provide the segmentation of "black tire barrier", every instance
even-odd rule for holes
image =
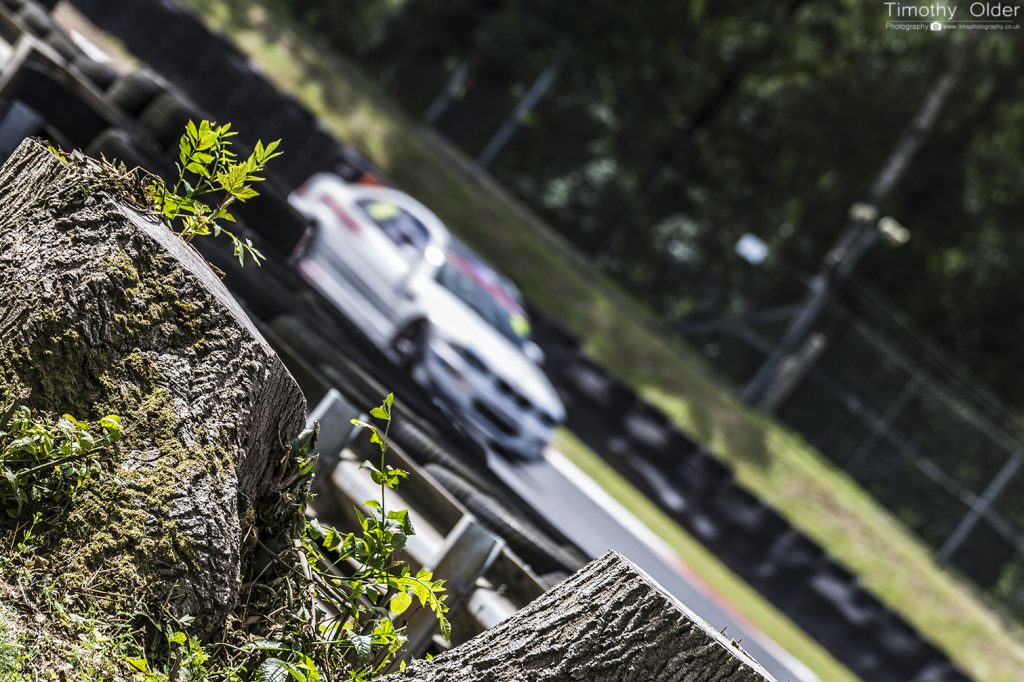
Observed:
[[[573,573],[586,562],[572,555],[560,546],[550,541],[523,523],[495,499],[474,489],[473,485],[447,469],[437,464],[427,464],[424,468],[432,476],[476,517],[486,527],[506,542],[511,550],[531,565],[535,572],[543,574],[558,571]]]
[[[670,477],[659,467],[655,466],[640,457],[626,460],[632,471],[632,475],[628,475],[629,480],[646,492],[647,496],[664,509],[676,515],[682,515],[687,512],[691,506],[687,496],[674,485]]]
[[[108,159],[117,159],[124,162],[129,167],[139,165],[138,152],[134,149],[130,137],[124,130],[117,128],[108,128],[95,137],[83,150],[87,155],[98,158],[102,156]]]
[[[533,323],[533,330],[535,338],[543,338],[545,347],[553,351],[557,348],[557,355],[561,357],[569,354],[579,355],[581,351],[580,340],[561,324],[545,316],[528,304],[529,315]]]
[[[636,394],[628,386],[610,376],[603,368],[584,357],[579,357],[575,363],[565,369],[565,379],[568,385],[567,389],[574,397],[591,403],[603,409],[602,418],[612,417],[617,424],[624,408],[636,402]]]
[[[269,183],[262,183],[259,188],[260,196],[254,201],[235,204],[232,208],[235,215],[247,226],[262,237],[262,242],[271,247],[281,260],[288,256],[310,226],[310,221],[293,207],[289,203],[282,190]]]
[[[177,142],[184,132],[186,124],[190,119],[201,118],[198,107],[170,91],[164,91],[156,96],[142,111],[138,117],[138,123],[156,142],[161,149],[169,149],[174,148],[174,155],[177,156]]]
[[[657,410],[652,409],[648,410],[635,409],[625,415],[623,422],[624,432],[636,445],[645,449],[662,452],[666,450],[670,445],[673,430],[667,421],[664,414]],[[640,404],[646,406],[646,402]]]
[[[682,484],[688,489],[692,491],[695,498],[711,499],[719,489],[733,481],[733,476],[731,468],[719,459],[700,449],[690,457],[683,468],[683,477]]]
[[[490,495],[494,494],[493,486],[460,460],[438,444],[436,436],[429,436],[408,420],[399,416],[392,422],[390,436],[400,447],[411,455],[417,462],[439,466],[458,476],[469,484],[477,491]]]
[[[49,9],[56,3],[42,3],[32,0],[22,0],[21,2],[5,3],[10,9],[14,11],[14,15],[29,33],[48,45],[64,59],[70,62],[82,55],[81,51],[55,23],[49,13]]]
[[[809,584],[810,590],[841,612],[844,623],[859,628],[870,628],[876,620],[879,614],[872,603],[857,599],[864,590],[857,582],[849,582],[838,576],[825,572],[821,572],[811,578]]]
[[[7,94],[11,102],[17,100],[46,120],[48,128],[60,132],[62,143],[74,147],[83,147],[109,124],[102,115],[96,112],[91,103],[68,90],[62,78],[47,64],[28,62],[20,69],[9,84]]]
[[[279,92],[260,72],[225,39],[209,32],[198,17],[190,10],[167,0],[137,0],[124,6],[104,0],[73,0],[73,4],[100,27],[119,37],[126,47],[165,76],[215,120],[231,122],[248,137],[267,140],[281,138],[286,140],[286,154],[268,169],[268,177],[277,180],[286,191],[297,187],[314,172],[330,170],[345,158],[337,151],[343,147],[320,127],[313,124],[314,116],[292,98]]]
[[[286,315],[293,312],[295,289],[286,284],[279,278],[268,275],[264,277],[252,276],[248,271],[257,270],[263,274],[271,270],[281,271],[277,259],[270,258],[257,269],[248,264],[242,268],[233,252],[232,244],[227,239],[203,239],[192,242],[203,256],[223,273],[225,283],[235,296],[244,300],[247,310],[258,319],[269,321],[280,315]],[[249,228],[244,218],[239,215],[240,221],[232,228],[240,239],[250,239],[258,250],[268,256],[274,253],[274,247],[270,246],[262,235]],[[262,197],[253,201],[261,201]]]
[[[118,76],[118,72],[110,66],[95,61],[84,55],[79,55],[71,62],[71,66],[75,68],[100,90],[105,91],[112,86]]]
[[[167,89],[167,83],[161,78],[147,69],[136,69],[117,78],[111,85],[107,92],[111,101],[121,109],[124,113],[133,118],[139,116],[142,112],[156,97]]]
[[[107,128],[94,137],[84,148],[87,154],[97,157],[102,156],[108,159],[121,161],[129,168],[138,166],[167,180],[171,180],[175,171],[173,167],[164,157],[153,141],[134,136],[119,128]]]
[[[66,62],[71,63],[84,55],[76,45],[60,30],[55,28],[42,38],[42,41],[49,46],[63,58]]]
[[[54,23],[46,8],[36,2],[30,0],[21,4],[17,10],[15,15],[34,36],[42,38],[48,34],[56,28]]]

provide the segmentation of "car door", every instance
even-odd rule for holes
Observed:
[[[353,251],[349,260],[353,274],[358,277],[360,290],[379,307],[382,315],[391,319],[401,317],[405,296],[405,285],[415,269],[422,264],[425,250],[431,239],[431,232],[416,215],[393,196],[367,194],[354,196],[351,209],[359,215],[363,233],[351,240]]]

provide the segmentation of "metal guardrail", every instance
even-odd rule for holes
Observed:
[[[401,558],[415,568],[428,568],[446,581],[450,615],[453,621],[453,643],[464,641],[505,619],[544,591],[546,586],[501,540],[488,530],[425,470],[413,461],[396,445],[390,443],[389,456],[396,465],[410,472],[410,478],[403,483],[401,492],[386,490],[387,508],[408,510],[416,533],[401,552]],[[323,521],[351,528],[357,523],[353,508],[380,495],[380,489],[360,469],[360,463],[377,452],[366,440],[356,438],[349,420],[363,415],[335,389],[331,387],[309,415],[309,423],[318,422],[320,426],[316,495],[312,507]],[[429,613],[415,611],[405,621],[408,639],[406,659],[418,657],[431,650],[447,648],[448,643],[436,637],[436,623]]]

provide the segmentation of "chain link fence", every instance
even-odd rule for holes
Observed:
[[[776,414],[864,487],[933,550],[937,562],[950,566],[968,577],[1006,611],[1024,621],[1024,471],[1024,431],[1015,410],[868,285],[853,276],[838,295],[832,298],[802,350],[804,370],[786,393],[775,398]],[[688,337],[739,387],[750,379],[784,333],[788,316],[753,314],[690,326]]]

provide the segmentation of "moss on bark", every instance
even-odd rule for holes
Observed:
[[[237,597],[244,525],[258,517],[252,512],[275,498],[275,475],[289,474],[287,445],[302,426],[305,404],[293,380],[202,260],[163,227],[124,208],[94,169],[63,166],[43,149],[22,147],[0,172],[0,398],[17,398],[35,409],[92,420],[109,413],[122,415],[125,436],[106,463],[105,475],[91,478],[67,507],[43,519],[38,528],[39,554],[46,561],[38,569],[68,601],[114,613],[135,608],[140,599],[194,618],[197,633],[215,634]],[[6,524],[7,541],[17,533],[11,524]]]

